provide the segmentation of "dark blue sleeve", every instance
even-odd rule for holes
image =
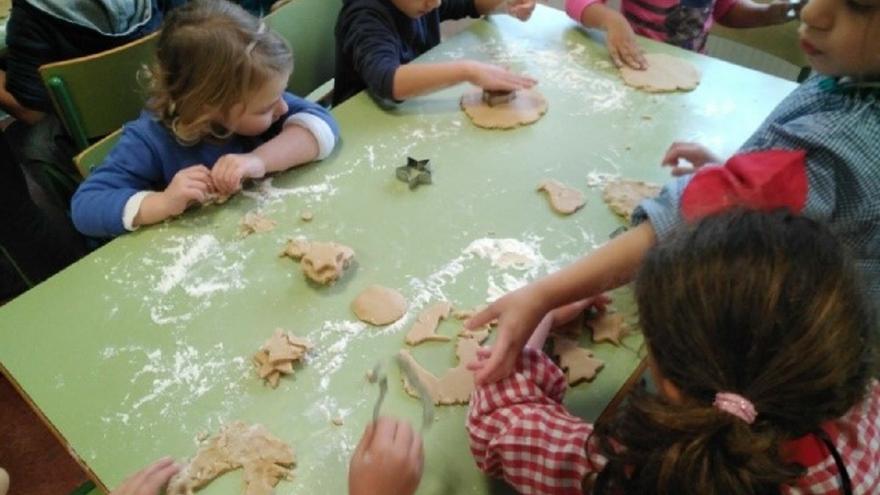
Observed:
[[[440,21],[461,19],[467,17],[478,17],[481,15],[477,10],[474,0],[444,0],[439,8]]]
[[[393,100],[393,86],[395,72],[400,65],[401,55],[401,44],[393,19],[381,10],[367,6],[353,6],[344,12],[339,29],[342,52],[351,54],[353,69],[360,77],[371,94],[377,98],[389,100]]]
[[[164,183],[161,164],[145,138],[129,126],[126,126],[120,140],[107,157],[79,187],[72,198],[71,211],[73,222],[78,231],[88,236],[101,238],[114,237],[126,232],[123,222],[123,210],[128,199],[139,191],[153,190]]]

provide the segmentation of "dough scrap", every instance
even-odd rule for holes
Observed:
[[[401,350],[399,354],[400,358],[406,361],[415,372],[428,391],[435,405],[463,405],[468,403],[470,396],[474,389],[473,373],[466,368],[467,364],[475,360],[480,344],[476,339],[466,338],[459,338],[456,345],[456,354],[459,362],[457,366],[449,369],[439,378],[422,367],[406,349]],[[408,395],[418,398],[418,392],[403,376],[404,389]]]
[[[263,216],[257,212],[247,212],[240,222],[240,237],[246,237],[255,233],[261,233],[273,230],[277,224],[277,222]]]
[[[595,342],[608,342],[619,346],[621,338],[625,335],[627,328],[623,315],[619,313],[611,313],[605,312],[595,319],[588,322],[592,332],[592,340]]]
[[[205,442],[190,461],[171,479],[166,493],[170,495],[189,495],[208,484],[217,477],[229,471],[242,468],[244,484],[243,493],[247,495],[270,495],[275,487],[282,478],[288,478],[296,460],[293,450],[281,440],[271,435],[265,427],[259,424],[248,425],[239,420],[222,426],[219,433]]]
[[[591,381],[604,366],[604,362],[594,357],[594,354],[588,349],[579,347],[577,341],[558,336],[554,338],[553,347],[553,354],[559,358],[560,368],[565,371],[567,381],[569,385],[573,386],[584,381]]]
[[[669,92],[680,90],[687,91],[695,89],[700,81],[701,75],[698,69],[691,63],[680,58],[661,53],[650,53],[645,55],[649,66],[646,70],[638,70],[625,66],[620,69],[624,83],[630,86],[650,93]]]
[[[422,311],[417,317],[416,321],[411,328],[405,338],[405,342],[412,347],[427,341],[449,341],[451,337],[437,334],[436,330],[441,320],[447,319],[452,309],[452,304],[444,301],[433,304]]]
[[[310,210],[304,210],[300,213],[300,217],[303,222],[309,222],[313,220],[314,216],[313,212]]]
[[[662,188],[660,185],[646,182],[627,179],[619,179],[608,182],[603,189],[603,200],[608,206],[611,211],[624,219],[629,220],[633,212],[640,202],[644,199],[655,197],[659,194]]]
[[[491,129],[509,129],[533,123],[546,113],[548,105],[544,96],[536,90],[532,89],[517,90],[514,98],[509,102],[491,106],[483,100],[483,90],[479,88],[471,88],[462,95],[459,105],[476,126]]]
[[[351,309],[360,320],[376,326],[383,326],[395,322],[405,314],[408,306],[406,299],[398,292],[392,289],[377,285],[373,285],[361,292],[351,303]]]
[[[340,278],[345,269],[349,266],[355,254],[352,248],[333,242],[312,242],[300,239],[288,241],[281,255],[289,257],[299,261],[303,272],[310,280],[322,285],[330,285]]]
[[[252,358],[260,378],[274,388],[278,385],[281,375],[292,375],[294,371],[293,364],[301,361],[307,352],[313,348],[312,344],[308,341],[290,334],[279,327]]]
[[[217,193],[208,193],[205,199],[202,203],[203,206],[206,206],[214,204],[220,205],[228,201],[231,197],[231,195],[224,195]]]
[[[585,202],[583,194],[581,192],[553,179],[548,179],[543,181],[539,184],[538,191],[544,191],[547,193],[552,209],[559,213],[567,215],[573,213],[582,207]]]

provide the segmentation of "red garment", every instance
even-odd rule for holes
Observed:
[[[522,494],[580,495],[582,479],[588,474],[600,471],[608,461],[599,452],[597,438],[589,438],[594,426],[570,414],[561,403],[566,387],[564,374],[544,353],[527,347],[518,361],[515,373],[502,381],[477,388],[472,396],[467,424],[472,452],[479,468],[490,475],[503,478]],[[842,457],[852,481],[854,495],[875,495],[880,493],[880,383],[874,381],[865,399],[826,430]],[[840,479],[832,456],[824,449],[822,455],[797,457],[808,460],[808,473],[794,485],[782,487],[782,493],[787,495],[804,494],[838,495],[840,487]]]

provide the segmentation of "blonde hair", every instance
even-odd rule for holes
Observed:
[[[211,135],[221,139],[229,136],[229,132],[212,121],[212,116],[218,112],[224,116],[237,104],[244,102],[250,94],[259,89],[274,77],[289,74],[293,68],[293,53],[284,39],[242,8],[225,0],[194,0],[172,11],[166,19],[159,37],[156,60],[148,70],[149,99],[146,107],[185,144],[193,144]]]

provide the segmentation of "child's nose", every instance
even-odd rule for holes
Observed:
[[[441,0],[426,0],[425,5],[425,10],[428,11],[433,10],[437,8],[441,5]]]
[[[281,98],[276,106],[275,113],[275,119],[287,113],[289,108],[285,100]]]
[[[812,28],[822,30],[828,30],[832,27],[834,20],[833,11],[834,13],[834,2],[830,0],[809,0],[800,13],[801,22]]]

